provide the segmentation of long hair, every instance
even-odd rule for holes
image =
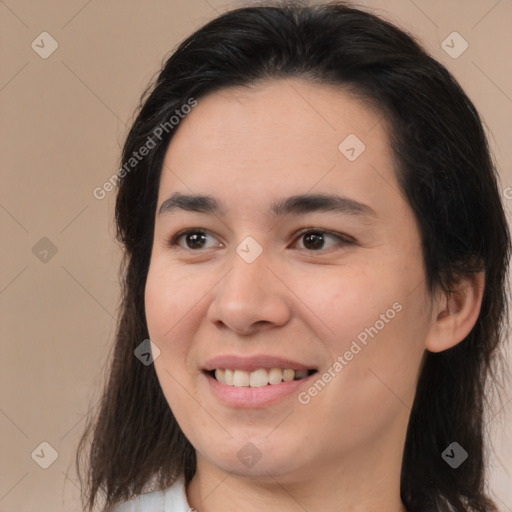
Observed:
[[[143,492],[168,487],[182,474],[187,484],[195,473],[195,451],[179,427],[163,395],[153,365],[144,366],[134,355],[134,349],[149,337],[145,318],[144,291],[150,261],[158,190],[164,157],[175,130],[171,117],[210,92],[233,86],[247,86],[287,77],[300,77],[316,83],[333,85],[357,95],[383,113],[392,128],[389,133],[399,185],[414,214],[420,230],[427,285],[430,291],[440,287],[448,292],[460,276],[485,270],[485,287],[480,314],[467,338],[447,351],[425,354],[406,436],[401,475],[401,498],[410,511],[489,511],[497,509],[485,493],[484,430],[485,391],[508,325],[506,281],[510,251],[510,237],[499,191],[497,175],[480,118],[474,106],[445,67],[429,56],[411,36],[375,15],[341,3],[307,6],[295,2],[247,7],[229,11],[203,26],[180,44],[164,64],[155,82],[146,91],[124,145],[116,206],[117,237],[124,249],[121,310],[109,372],[98,409],[89,419],[78,449],[76,462],[83,489],[84,510],[91,511],[102,494],[107,508]],[[471,456],[454,471],[440,456],[444,449],[456,440]],[[129,160],[151,140],[151,148],[143,159]]]

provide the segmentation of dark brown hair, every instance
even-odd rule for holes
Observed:
[[[134,349],[149,336],[145,319],[144,290],[150,261],[159,182],[164,157],[173,133],[170,128],[158,141],[154,131],[190,100],[229,86],[244,86],[279,78],[296,77],[336,86],[355,93],[384,113],[392,128],[389,134],[396,162],[397,180],[419,224],[428,288],[449,290],[459,276],[484,270],[486,282],[480,316],[469,335],[453,348],[439,353],[426,353],[408,426],[401,475],[401,498],[409,511],[484,511],[497,510],[484,491],[484,411],[486,386],[508,324],[506,280],[510,250],[510,238],[487,140],[475,107],[445,67],[429,56],[412,37],[379,17],[341,3],[307,6],[294,3],[234,9],[206,24],[179,45],[141,101],[140,109],[126,140],[122,157],[124,163],[151,138],[157,146],[120,180],[116,206],[117,235],[126,253],[122,268],[122,306],[109,374],[97,412],[90,418],[77,453],[77,466],[84,493],[84,510],[92,510],[102,493],[107,508],[147,490],[166,488],[182,473],[188,483],[195,472],[195,451],[179,427],[163,395],[153,365],[145,366],[134,356]],[[455,470],[440,457],[444,449],[455,440],[469,453],[469,458]]]

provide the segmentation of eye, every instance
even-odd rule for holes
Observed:
[[[167,245],[172,248],[176,246],[191,250],[206,249],[224,246],[219,242],[215,243],[211,241],[208,247],[208,237],[215,240],[211,234],[201,229],[195,228],[190,228],[180,232],[173,237],[169,241]]]
[[[297,240],[303,240],[303,247],[301,248],[309,251],[318,251],[331,248],[337,245],[350,245],[354,243],[350,238],[344,235],[317,229],[310,229],[301,231]],[[328,240],[334,241],[335,243],[328,244]]]

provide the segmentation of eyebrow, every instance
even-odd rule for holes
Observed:
[[[348,215],[357,215],[376,219],[378,216],[374,209],[367,205],[346,197],[334,194],[300,194],[277,200],[272,203],[268,211],[275,217],[292,213],[300,215],[315,212],[333,212]],[[158,215],[169,214],[175,211],[180,210],[209,214],[222,215],[225,211],[220,202],[213,197],[208,195],[175,193],[163,202],[159,209]]]

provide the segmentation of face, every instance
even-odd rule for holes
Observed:
[[[198,452],[198,464],[224,471],[264,478],[269,473],[283,481],[329,470],[338,471],[340,460],[367,461],[378,456],[401,458],[406,427],[430,323],[430,302],[427,294],[419,232],[411,209],[403,198],[397,181],[383,115],[339,89],[291,79],[242,89],[228,89],[205,96],[179,126],[168,148],[160,182],[151,260],[145,293],[146,314],[150,338],[161,352],[154,364],[163,392],[183,432]]]

